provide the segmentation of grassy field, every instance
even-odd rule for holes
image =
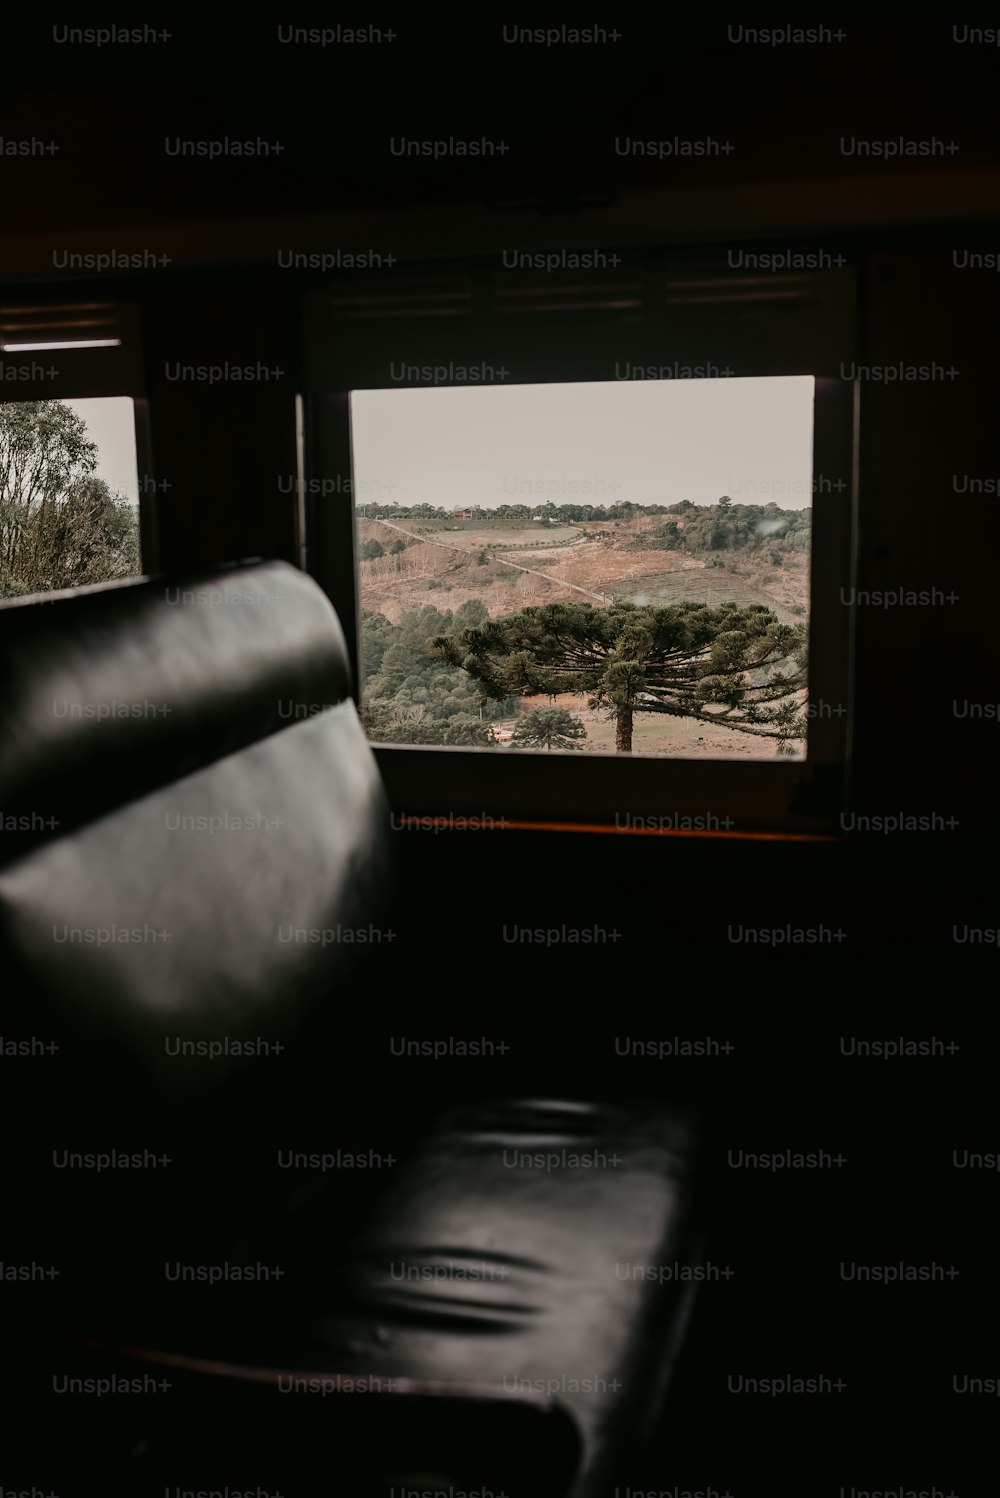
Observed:
[[[421,519],[413,522],[407,521],[394,522],[402,529],[411,531],[415,534],[445,541],[471,551],[485,546],[510,547],[519,548],[571,543],[580,539],[581,528],[569,525],[562,526],[535,524],[525,525],[522,521],[470,522],[453,521],[446,523],[436,523]]]

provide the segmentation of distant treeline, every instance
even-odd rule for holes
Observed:
[[[533,506],[507,503],[494,508],[470,505],[472,521],[529,521],[539,518],[556,523],[598,523],[602,521],[629,520],[639,516],[668,517],[662,526],[640,533],[635,544],[648,549],[687,550],[691,552],[749,549],[770,545],[784,550],[807,551],[810,545],[811,508],[783,510],[773,501],[763,505],[734,503],[725,495],[715,505],[699,506],[686,499],[669,505],[640,505],[626,500],[607,505],[545,503]],[[368,519],[445,521],[454,517],[455,507],[364,503],[357,506],[358,515]]]
[[[725,496],[715,506],[699,507],[683,501],[664,512],[673,517],[654,529],[644,532],[637,541],[646,549],[684,550],[694,553],[710,551],[772,549],[777,553],[781,551],[809,551],[811,531],[811,509],[783,510],[772,502],[765,505],[736,505]]]
[[[375,519],[425,519],[440,520],[452,518],[457,509],[469,509],[474,520],[530,520],[540,517],[559,522],[628,519],[637,514],[660,514],[675,513],[677,506],[650,505],[646,506],[624,501],[608,505],[539,503],[532,506],[524,504],[503,504],[492,508],[476,505],[443,507],[426,504],[403,506],[396,504],[359,503],[356,508],[359,516]]]

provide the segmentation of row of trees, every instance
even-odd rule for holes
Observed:
[[[684,524],[668,521],[662,529],[674,538],[688,536],[689,549],[709,549],[720,544],[711,537],[722,526],[729,546],[736,547],[772,537],[799,538],[798,549],[808,549],[811,520],[811,509],[783,510],[773,501],[763,505],[736,505],[729,496],[722,496],[716,505],[696,505],[687,499],[668,505],[642,505],[627,501],[604,504],[569,503],[503,504],[493,508],[471,505],[473,521],[509,520],[527,522],[539,517],[558,523],[583,523],[613,520],[629,520],[641,516],[679,516]],[[454,518],[450,508],[425,504],[413,505],[365,503],[357,506],[358,516],[367,519],[444,521]]]
[[[131,576],[141,571],[137,515],[132,506],[95,475],[98,447],[88,436],[85,422],[63,401],[0,403],[0,596],[13,596]]]
[[[474,520],[518,520],[529,521],[538,516],[559,522],[622,519],[629,519],[638,514],[669,514],[668,507],[661,505],[640,505],[626,501],[603,504],[566,503],[558,505],[550,501],[534,504],[503,504],[495,507],[469,506]],[[358,505],[356,511],[360,518],[395,520],[402,519],[425,519],[441,521],[453,518],[453,509],[424,503],[411,506],[367,502]]]

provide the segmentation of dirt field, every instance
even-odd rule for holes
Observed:
[[[556,544],[578,541],[580,534],[579,528],[571,526],[562,527],[537,525],[507,529],[495,528],[480,528],[469,525],[438,532],[436,536],[472,551],[485,546],[497,546],[505,549],[531,547],[535,555],[539,554],[537,548],[547,548]]]
[[[454,541],[470,547],[487,544],[500,546],[509,545],[525,546],[571,540],[579,536],[583,526],[574,524],[548,525],[532,521],[479,517],[471,521],[461,521],[449,516],[444,519],[433,519],[426,517],[389,522],[426,537]]]
[[[633,753],[671,757],[755,759],[773,760],[776,755],[776,741],[707,725],[693,720],[676,719],[660,714],[636,713],[633,727]],[[523,699],[522,714],[539,705],[563,707],[580,718],[587,730],[587,738],[574,753],[615,754],[615,725],[601,713],[588,710],[586,697],[573,694],[561,694],[552,705],[548,699]],[[804,745],[798,745],[794,759],[804,759]]]
[[[411,539],[403,529],[375,521],[358,521],[358,541],[376,539],[385,547],[402,538],[410,541],[404,551],[359,563],[361,608],[384,614],[392,622],[397,624],[404,613],[430,603],[442,609],[454,609],[470,599],[480,598],[494,617],[537,603],[583,601],[599,604],[606,600],[601,593],[559,578],[541,561],[536,550],[503,551],[502,556],[491,553],[480,562],[484,546],[471,544],[471,533],[438,532],[439,539]],[[510,534],[523,534],[523,527],[510,527]],[[560,555],[561,548],[545,548],[551,554]],[[496,539],[498,530],[489,533]]]
[[[781,569],[741,559],[735,573],[680,552],[635,550],[636,522],[604,522],[601,535],[586,540],[580,527],[551,528],[543,545],[527,547],[510,542],[526,533],[522,524],[470,530],[437,529],[433,534],[411,539],[406,522],[358,521],[359,540],[378,539],[385,547],[402,538],[409,541],[405,551],[359,564],[362,606],[397,622],[404,612],[430,602],[445,610],[478,596],[494,617],[533,604],[570,601],[660,603],[684,601],[760,603],[772,608],[783,622],[795,622],[808,597],[808,557],[789,553]],[[552,544],[554,536],[570,536],[563,544]],[[485,546],[503,547],[485,555]]]

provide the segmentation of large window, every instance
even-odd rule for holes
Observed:
[[[362,713],[394,805],[416,815],[494,815],[516,820],[719,831],[836,829],[849,771],[851,650],[858,418],[855,278],[849,254],[832,269],[782,273],[734,268],[723,252],[634,251],[595,276],[508,271],[497,260],[417,266],[317,287],[306,300],[301,510],[308,566],[337,606],[355,664]]]
[[[351,400],[364,714],[370,737],[388,743],[724,758],[804,757],[808,719],[806,698],[815,381],[809,377],[660,380],[357,391]]]

